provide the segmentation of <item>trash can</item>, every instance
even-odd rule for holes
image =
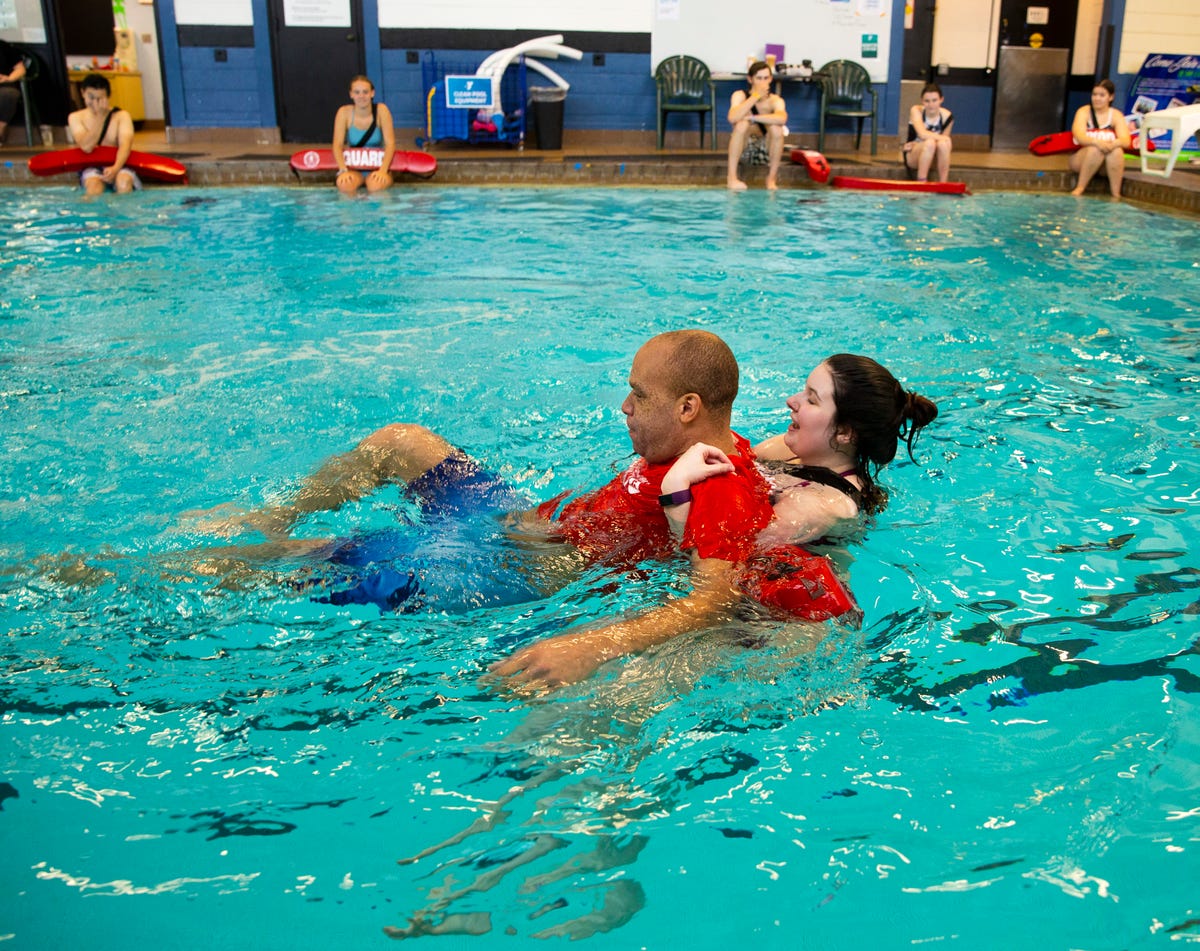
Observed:
[[[539,150],[561,150],[566,90],[555,86],[549,87],[533,87],[529,89],[531,111]]]

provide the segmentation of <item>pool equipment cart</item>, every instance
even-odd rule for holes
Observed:
[[[35,175],[46,176],[82,171],[88,168],[103,168],[112,165],[116,160],[117,148],[109,146],[98,146],[88,153],[76,148],[69,148],[39,153],[28,160],[29,171]],[[171,183],[187,184],[187,171],[184,165],[168,157],[134,150],[129,153],[125,166],[146,180]]]
[[[500,142],[512,145],[522,145],[527,131],[527,71],[531,69],[545,77],[564,93],[570,86],[559,74],[540,60],[563,57],[580,61],[582,51],[563,45],[562,34],[540,37],[494,52],[477,65],[452,64],[437,61],[432,51],[426,51],[422,66],[423,87],[425,91],[426,135],[417,141],[418,146],[444,140],[459,140],[474,144]],[[491,84],[491,106],[485,109],[450,107],[447,102],[447,76],[473,75],[486,78]]]

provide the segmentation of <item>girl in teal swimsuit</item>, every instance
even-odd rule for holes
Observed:
[[[362,75],[352,78],[349,89],[352,104],[341,106],[335,117],[332,152],[339,169],[336,182],[338,188],[343,194],[354,195],[364,184],[370,193],[389,188],[393,180],[389,168],[395,152],[395,141],[393,119],[387,105],[374,102],[375,88],[370,79]],[[348,167],[345,154],[346,149],[382,149],[382,163],[364,175],[362,171]]]

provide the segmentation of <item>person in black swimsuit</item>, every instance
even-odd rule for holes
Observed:
[[[787,399],[791,422],[787,430],[758,444],[754,449],[773,487],[774,520],[759,535],[759,547],[802,543],[848,534],[858,527],[860,515],[874,515],[886,507],[887,492],[874,481],[879,471],[894,459],[902,439],[911,458],[916,435],[939,415],[937,406],[925,397],[903,387],[887,369],[867,356],[835,353],[811,372],[802,391]],[[699,443],[684,453],[662,481],[663,493],[677,493],[712,475],[729,471],[719,451]],[[667,508],[671,521],[686,517],[687,503]]]
[[[732,128],[728,152],[727,188],[737,191],[744,190],[748,187],[738,176],[738,164],[744,161],[748,164],[768,164],[766,188],[774,191],[777,187],[777,176],[782,157],[786,131],[787,114],[783,98],[771,92],[772,70],[765,62],[755,62],[748,71],[749,89],[734,91],[727,117]]]
[[[951,133],[954,117],[950,110],[943,107],[943,95],[937,84],[929,83],[923,88],[921,102],[910,109],[907,140],[903,147],[903,158],[907,169],[916,174],[917,181],[927,181],[930,169],[936,164],[939,182],[948,181],[952,146]]]

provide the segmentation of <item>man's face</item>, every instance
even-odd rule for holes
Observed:
[[[752,78],[751,83],[753,90],[761,96],[767,95],[770,91],[772,79],[772,74],[769,69],[763,68],[754,74]]]
[[[89,88],[83,91],[83,100],[86,108],[92,112],[98,114],[102,114],[108,112],[108,94],[101,89]]]
[[[683,451],[683,428],[679,418],[679,400],[666,384],[668,363],[672,355],[672,349],[669,345],[653,340],[642,347],[635,356],[629,378],[630,392],[621,407],[626,416],[631,442],[636,453],[652,463],[669,461]]]

